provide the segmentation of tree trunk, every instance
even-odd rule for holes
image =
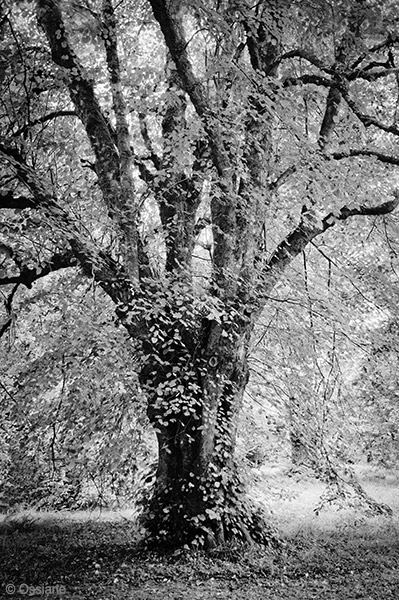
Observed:
[[[317,420],[314,415],[304,410],[304,404],[297,398],[291,396],[289,406],[289,435],[291,447],[291,455],[292,471],[296,471],[308,468],[317,473],[320,468],[320,433],[319,435]]]
[[[159,455],[154,492],[144,519],[155,544],[172,547],[187,544],[208,548],[232,539],[264,541],[267,537],[267,529],[245,500],[234,460],[238,418],[248,377],[247,348],[252,326],[250,322],[246,323],[238,334],[227,333],[220,323],[203,319],[199,335],[190,335],[191,347],[176,340],[172,355],[166,357],[162,347],[157,347],[157,354],[147,352],[145,363],[141,371],[141,383],[149,396],[148,415],[157,435]],[[168,341],[178,338],[168,335]]]

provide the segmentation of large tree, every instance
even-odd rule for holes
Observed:
[[[392,29],[395,2],[262,1],[252,5],[244,0],[191,3],[183,0],[57,2],[53,0],[31,2],[2,3],[0,18],[2,104],[0,158],[1,162],[2,264],[6,271],[0,282],[6,288],[9,317],[2,325],[1,334],[10,327],[12,302],[20,284],[28,287],[55,270],[77,268],[97,282],[114,303],[118,322],[125,326],[136,352],[139,383],[147,398],[148,416],[156,432],[159,452],[155,488],[146,515],[146,525],[159,542],[176,544],[194,540],[209,545],[235,537],[264,537],[256,515],[243,505],[233,463],[238,419],[249,374],[248,349],[254,325],[267,306],[271,291],[283,280],[291,263],[319,236],[329,236],[347,220],[374,218],[391,213],[399,203],[396,181],[398,164],[398,37]]]

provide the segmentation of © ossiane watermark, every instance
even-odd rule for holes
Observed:
[[[53,584],[30,585],[26,583],[15,584],[13,583],[7,583],[5,586],[5,592],[10,596],[16,595],[27,596],[61,596],[66,594],[66,589],[64,585],[59,584],[51,585]]]

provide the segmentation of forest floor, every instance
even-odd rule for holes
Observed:
[[[249,547],[242,553],[230,547],[218,549],[208,555],[197,552],[177,552],[164,556],[138,550],[136,528],[127,511],[119,513],[67,513],[58,514],[28,513],[4,517],[0,523],[0,598],[16,599],[29,598],[76,600],[94,599],[101,600],[215,600],[294,600],[322,599],[327,600],[399,600],[399,478],[391,475],[380,479],[370,477],[362,483],[372,497],[389,505],[394,510],[392,515],[368,516],[359,509],[331,505],[322,509],[317,517],[314,511],[324,487],[317,480],[288,478],[284,481],[265,470],[260,476],[259,496],[266,476],[275,483],[269,501],[274,521],[278,523],[284,541],[277,549],[261,550]]]

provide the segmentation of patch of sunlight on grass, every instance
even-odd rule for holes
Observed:
[[[117,511],[113,510],[95,509],[83,511],[69,511],[65,510],[57,511],[45,511],[25,510],[20,512],[5,514],[0,514],[0,524],[4,523],[11,520],[20,520],[29,519],[39,524],[43,524],[62,521],[68,521],[77,523],[98,522],[111,523],[134,522],[138,514],[136,509],[126,509]]]
[[[357,539],[361,537],[399,539],[399,471],[379,469],[359,465],[353,468],[353,473],[367,494],[375,501],[389,506],[393,510],[393,515],[370,515],[361,505],[355,508],[345,505],[344,501],[335,501],[331,505],[327,504],[316,514],[315,509],[319,505],[322,494],[326,491],[327,485],[319,480],[310,476],[288,475],[288,469],[265,465],[260,469],[256,488],[250,496],[268,507],[282,534],[289,537],[295,536],[299,533],[311,535],[322,533],[344,532],[350,536],[351,531],[355,533]]]

